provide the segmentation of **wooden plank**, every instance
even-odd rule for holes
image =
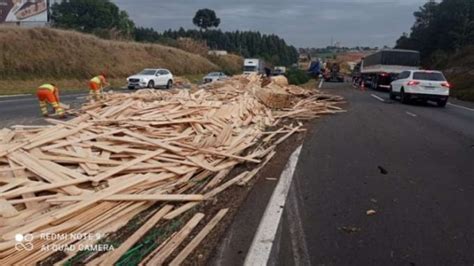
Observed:
[[[30,181],[27,179],[17,179],[19,180],[15,180],[5,185],[0,186],[0,193],[2,193],[20,186],[26,184],[24,183],[28,183]]]
[[[256,168],[254,169],[238,182],[239,187],[240,186],[243,186],[247,184],[262,168],[266,166],[266,165],[273,157],[276,153],[277,152],[273,151],[271,153],[266,156],[265,161]]]
[[[69,157],[63,156],[59,156],[41,155],[43,156],[38,156],[38,159],[43,160],[55,161],[59,163],[92,163],[108,165],[118,165],[122,164],[122,162],[111,160],[107,160],[96,157],[90,158]]]
[[[194,194],[117,194],[115,195],[109,196],[101,200],[104,201],[168,201],[172,202],[191,201],[204,201],[204,195]],[[75,201],[82,201],[88,198],[90,196],[61,196],[63,197],[58,197],[46,200],[48,202],[53,203]]]
[[[68,177],[60,173],[54,171],[45,166],[41,161],[32,156],[26,152],[22,151],[16,151],[16,152],[9,154],[8,158],[26,167],[30,171],[36,174],[45,180],[51,183],[70,180]],[[71,195],[78,195],[82,193],[82,190],[72,186],[68,186],[61,188],[66,192]]]
[[[172,266],[177,266],[182,264],[186,259],[199,245],[206,237],[215,227],[222,219],[227,213],[229,209],[221,209],[211,220],[193,239],[185,248],[181,250],[181,251],[169,265]]]
[[[19,196],[23,194],[44,191],[51,190],[64,187],[80,184],[81,183],[89,182],[92,180],[89,178],[83,178],[79,179],[73,179],[65,181],[57,182],[55,182],[51,184],[44,183],[41,185],[30,186],[3,193],[0,193],[0,197],[7,198],[14,198]]]
[[[174,210],[166,215],[164,217],[165,220],[171,220],[177,217],[183,213],[191,209],[199,204],[198,202],[191,202],[187,203]]]
[[[48,195],[44,196],[31,197],[15,200],[8,200],[9,203],[13,205],[16,204],[28,203],[40,201],[44,201],[48,199],[55,198],[58,196],[56,195]]]
[[[189,235],[202,219],[205,215],[202,213],[196,213],[188,222],[162,249],[158,251],[158,253],[147,262],[146,261],[146,265],[163,265],[166,260],[173,252]]]
[[[206,199],[208,199],[215,196],[228,188],[238,182],[245,177],[248,173],[248,171],[245,171],[232,179],[208,192],[204,195]]]
[[[19,170],[25,170],[26,168],[22,166],[18,166],[20,167],[12,167],[4,168],[0,168],[0,173],[5,172],[13,172]]]
[[[80,125],[75,128],[68,130],[63,130],[55,133],[50,136],[34,142],[26,146],[25,145],[25,149],[31,149],[47,143],[51,142],[55,140],[64,138],[71,135],[75,134],[86,128],[90,126],[90,124],[86,123],[81,125]]]
[[[88,199],[85,200],[72,205],[67,206],[67,208],[62,209],[58,212],[52,214],[41,219],[20,227],[14,230],[3,235],[1,239],[8,240],[14,239],[15,235],[19,233],[23,234],[31,232],[34,230],[69,216],[107,197],[115,194],[128,188],[138,184],[147,180],[147,176],[141,176],[130,179],[125,180],[115,185],[98,192],[93,193],[89,195]]]
[[[99,265],[112,265],[116,263],[120,259],[124,253],[132,247],[138,240],[142,238],[144,234],[154,227],[163,217],[167,213],[174,207],[171,205],[166,205],[157,212],[149,219],[134,233],[124,242],[116,249],[110,253],[105,255],[107,257]]]
[[[214,167],[204,160],[204,156],[202,155],[198,155],[200,156],[187,156],[186,158],[190,161],[194,163],[198,166],[209,171],[213,172],[217,172],[217,171]]]
[[[144,155],[136,158],[135,159],[128,162],[120,165],[114,168],[108,170],[98,175],[93,178],[93,181],[98,182],[99,182],[114,175],[123,171],[132,166],[152,158],[164,152],[165,151],[161,149],[157,149],[159,150],[152,151],[147,154]]]
[[[178,148],[165,143],[158,140],[151,139],[140,134],[132,132],[129,130],[125,130],[124,133],[130,136],[134,137],[138,139],[155,145],[163,149],[168,150],[174,153],[178,153],[179,154],[182,150]]]
[[[5,217],[7,218],[17,216],[19,213],[11,204],[4,199],[1,199],[0,197],[0,215],[1,217]]]
[[[122,132],[122,129],[116,129],[118,130],[114,130],[100,134],[90,134],[90,135],[86,137],[82,137],[74,140],[70,140],[61,142],[47,146],[40,148],[44,151],[48,151],[54,149],[60,148],[62,147],[71,145],[90,140],[101,138],[107,136],[113,135]]]
[[[207,153],[208,153],[221,156],[235,159],[243,161],[247,161],[256,163],[260,163],[260,160],[255,159],[246,157],[239,156],[223,152],[207,149],[200,149],[200,151]]]
[[[274,145],[278,145],[280,144],[287,139],[292,135],[298,131],[301,127],[302,126],[298,126],[298,127],[293,128],[290,132],[285,135],[275,142]]]

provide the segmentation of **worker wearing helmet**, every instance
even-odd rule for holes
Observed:
[[[102,97],[103,88],[109,85],[109,84],[106,80],[106,75],[103,73],[99,74],[101,75],[96,76],[89,81],[89,85],[91,98],[97,101],[101,99]]]
[[[65,115],[64,109],[60,106],[59,95],[59,90],[55,85],[51,83],[52,84],[44,84],[40,86],[37,90],[37,96],[39,101],[40,109],[42,113],[43,116],[47,117],[48,115],[48,105],[51,105],[55,112],[59,117],[64,117]]]

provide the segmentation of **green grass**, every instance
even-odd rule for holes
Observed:
[[[305,71],[295,68],[292,68],[287,71],[286,76],[288,79],[289,84],[295,85],[299,85],[304,84],[310,81],[311,78],[309,76]]]
[[[457,90],[455,89],[451,90],[451,95],[461,100],[474,102],[474,88],[469,89]]]

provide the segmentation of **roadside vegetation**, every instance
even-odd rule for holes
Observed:
[[[404,33],[397,42],[397,48],[410,49],[421,51],[422,61],[423,65],[428,68],[434,68],[443,70],[454,87],[451,91],[452,95],[461,99],[474,101],[474,74],[470,68],[474,60],[474,1],[470,0],[443,0],[439,2],[430,0],[414,13],[415,21],[410,33]]]
[[[117,6],[108,0],[98,0],[94,1],[84,0],[70,0],[54,4],[52,8],[52,25],[57,28],[68,29],[94,34],[100,37],[110,39],[125,39],[139,42],[156,43],[179,48],[181,38],[186,38],[201,42],[211,49],[218,50],[225,50],[230,53],[237,54],[243,57],[255,57],[264,59],[271,64],[288,66],[297,62],[298,52],[296,48],[288,44],[281,38],[273,34],[269,35],[254,31],[245,31],[223,32],[217,28],[220,24],[221,20],[213,10],[207,9],[198,10],[193,18],[188,18],[201,30],[186,30],[182,28],[178,30],[168,30],[162,33],[158,32],[151,28],[136,27],[125,11],[121,11]],[[91,17],[80,15],[82,14],[91,14]]]
[[[170,69],[176,75],[187,75],[200,74],[225,69],[231,74],[241,70],[241,58],[234,55],[223,56],[218,58],[208,58],[179,49],[156,44],[146,44],[133,42],[105,40],[92,35],[69,31],[45,28],[0,27],[0,76],[4,77],[0,82],[0,94],[13,94],[31,92],[43,82],[55,82],[66,90],[87,89],[87,81],[93,76],[103,72],[117,85],[124,86],[126,77],[146,67],[162,67]]]
[[[300,85],[308,83],[311,79],[309,75],[306,72],[306,71],[296,68],[289,68],[286,74],[289,84],[296,85]]]

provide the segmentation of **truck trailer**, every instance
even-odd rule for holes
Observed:
[[[420,69],[420,55],[418,51],[397,49],[384,49],[363,58],[361,64],[360,69],[361,83],[362,81],[367,88],[389,90],[391,82],[403,71],[408,70],[416,70]]]
[[[244,60],[243,74],[250,74],[254,73],[259,74],[263,74],[265,73],[264,68],[265,68],[265,64],[263,60],[262,59],[248,58]]]

